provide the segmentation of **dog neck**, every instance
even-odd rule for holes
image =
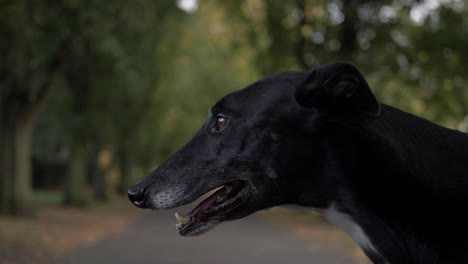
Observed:
[[[444,231],[433,227],[441,223],[450,225],[446,218],[451,217],[461,224],[453,226],[464,226],[462,221],[468,220],[466,214],[459,215],[467,207],[462,203],[467,200],[467,194],[463,190],[466,176],[462,173],[468,170],[466,161],[468,157],[458,156],[440,158],[440,153],[466,153],[460,150],[468,148],[466,135],[434,125],[430,122],[389,107],[384,107],[381,117],[360,122],[349,121],[332,123],[327,131],[326,138],[327,159],[324,163],[321,193],[327,194],[325,206],[320,208],[324,217],[344,230],[354,239],[375,263],[429,263],[451,253],[438,251],[442,247],[441,242],[432,243],[427,241],[445,240],[456,234],[456,230],[448,228]],[[317,199],[310,195],[301,197],[300,204],[315,207]],[[437,142],[448,133],[453,133],[456,142]],[[448,197],[453,200],[447,206],[447,200],[440,197]],[[439,214],[434,214],[434,208],[443,211]],[[460,185],[456,186],[458,180]]]

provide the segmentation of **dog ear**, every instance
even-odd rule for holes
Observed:
[[[330,114],[338,114],[358,112],[369,114],[377,117],[380,113],[381,107],[375,96],[371,91],[367,82],[358,69],[350,63],[341,62],[337,63],[321,66],[312,71],[304,82],[297,88],[295,96],[298,103],[306,107],[313,107]]]

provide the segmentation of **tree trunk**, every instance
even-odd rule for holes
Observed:
[[[64,197],[64,205],[81,206],[86,206],[89,202],[89,197],[86,191],[86,176],[87,160],[86,149],[83,145],[77,144],[72,147],[71,154],[71,159],[69,163],[68,175],[66,181]]]
[[[11,163],[12,165],[12,140],[13,132],[11,128],[6,120],[1,120],[3,121],[0,125],[0,190],[0,214],[12,214],[12,176],[13,176]]]
[[[302,32],[302,27],[306,25],[307,23],[306,14],[307,16],[306,9],[306,5],[304,0],[297,0],[296,3],[296,7],[302,14],[298,22],[298,24],[296,28],[297,40],[295,49],[295,53],[296,61],[304,71],[309,69],[311,65],[309,65],[305,59],[304,54],[306,49],[307,41],[305,37]]]
[[[132,184],[132,179],[133,161],[129,152],[128,149],[125,149],[121,151],[119,159],[119,163],[121,176],[119,185],[118,186],[118,190],[117,190],[119,195],[127,195],[127,190]]]
[[[94,189],[94,199],[104,201],[109,200],[111,196],[110,189],[109,176],[111,164],[111,160],[112,156],[109,141],[103,136],[98,144],[97,157],[96,155],[97,161],[97,170],[94,176],[94,183],[93,181]]]
[[[15,215],[32,215],[32,195],[31,152],[30,143],[35,113],[31,112],[17,117],[14,124],[14,135],[12,153],[12,169],[14,174],[13,181],[13,185],[12,202],[13,206],[12,211]]]
[[[354,0],[343,0],[343,6],[344,20],[342,24],[340,35],[340,41],[342,44],[341,50],[341,55],[344,60],[348,61],[352,61],[352,57],[354,53],[358,47],[357,37],[357,26],[358,18],[357,13],[358,1]]]
[[[0,213],[29,216],[33,214],[32,199],[32,175],[31,152],[31,135],[34,123],[46,99],[47,89],[44,87],[34,103],[25,103],[24,101],[13,96],[6,97],[5,105],[1,110],[0,123],[1,127],[0,136],[0,199]]]

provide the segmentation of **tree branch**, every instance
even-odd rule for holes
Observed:
[[[55,77],[57,73],[61,71],[64,65],[64,58],[68,45],[68,41],[65,39],[55,55],[50,61],[47,66],[45,71],[48,77],[40,86],[38,89],[37,95],[33,101],[29,103],[25,102],[26,104],[20,114],[20,118],[22,118],[26,121],[27,120],[34,119],[40,111],[40,110],[44,105],[50,90],[52,82]]]

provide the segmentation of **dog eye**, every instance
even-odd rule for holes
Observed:
[[[223,130],[227,123],[227,118],[223,117],[225,116],[217,116],[217,126],[218,130]]]

